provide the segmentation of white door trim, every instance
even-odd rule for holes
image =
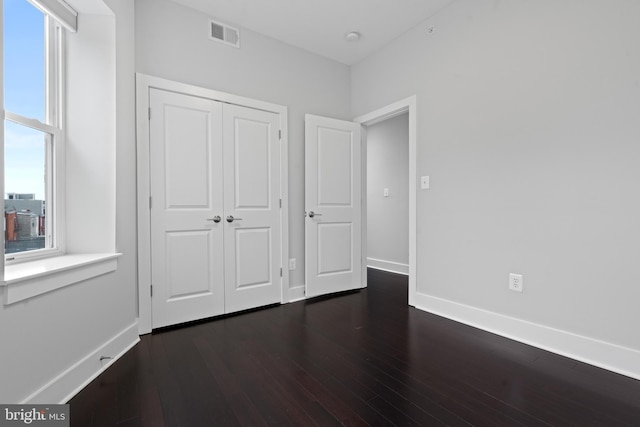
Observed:
[[[282,200],[281,219],[281,264],[289,259],[289,245],[288,161],[288,107],[213,90],[137,73],[136,78],[136,122],[137,156],[137,232],[138,254],[138,325],[140,334],[150,333],[152,329],[151,290],[151,270],[150,195],[149,120],[149,89],[154,88],[176,92],[275,113],[279,115],[279,123],[281,131],[280,156],[280,196]],[[289,270],[282,264],[281,303],[289,302]]]
[[[364,115],[357,117],[354,121],[365,126],[363,134],[363,150],[362,154],[363,162],[366,162],[366,127],[407,112],[409,116],[409,293],[409,305],[415,306],[417,287],[417,193],[417,165],[416,161],[417,141],[417,115],[416,107],[417,101],[416,94]],[[362,172],[363,176],[363,216],[362,220],[363,268],[363,281],[366,286],[366,227],[367,223],[366,212],[366,168],[363,164]]]

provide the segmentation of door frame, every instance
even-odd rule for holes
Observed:
[[[136,127],[137,179],[137,248],[138,258],[138,329],[140,335],[150,333],[152,329],[151,272],[151,232],[150,209],[150,174],[149,93],[152,88],[210,99],[217,101],[275,113],[278,114],[281,133],[280,146],[280,197],[282,201],[282,207],[280,211],[280,220],[281,266],[282,270],[281,283],[281,303],[289,302],[289,268],[284,268],[289,256],[289,224],[288,175],[288,108],[284,106],[178,82],[139,73],[136,73]]]
[[[367,144],[367,127],[408,112],[409,130],[409,249],[408,304],[414,307],[417,293],[417,240],[417,163],[416,157],[417,149],[417,95],[413,95],[368,113],[355,118],[354,122],[359,123],[363,126],[362,139],[362,219],[362,269],[363,285],[367,286],[366,264],[367,256],[367,182],[366,178]]]

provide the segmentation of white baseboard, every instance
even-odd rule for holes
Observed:
[[[68,368],[21,402],[22,404],[51,403],[66,403],[114,362],[139,342],[137,322],[134,322],[115,336]],[[102,355],[114,358],[102,361],[99,360]]]
[[[367,267],[399,274],[408,275],[409,273],[409,265],[395,262],[372,258],[367,258]]]
[[[530,345],[595,366],[636,379],[640,379],[640,351],[530,322],[447,300],[422,294],[416,293],[415,298],[416,308]]]
[[[290,303],[300,301],[306,299],[305,290],[305,286],[303,285],[304,286],[300,286],[294,287],[289,289],[289,301]]]

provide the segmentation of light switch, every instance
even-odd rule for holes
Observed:
[[[430,181],[429,176],[422,176],[421,179],[421,189],[429,189]]]
[[[384,188],[383,191],[383,196],[385,197],[389,197],[389,190],[388,188]]]

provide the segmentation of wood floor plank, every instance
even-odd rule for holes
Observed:
[[[252,425],[256,426],[267,425],[262,419],[260,414],[255,406],[244,392],[236,375],[231,374],[220,358],[207,342],[204,337],[198,337],[194,339],[194,343],[205,363],[209,371],[221,389],[225,390],[224,399],[234,413],[240,424],[244,426],[248,426]]]
[[[370,269],[367,289],[197,322],[183,327],[167,328],[148,335],[71,400],[71,426],[262,426],[313,425],[322,426],[461,425],[539,426],[562,425],[599,426],[640,426],[640,382],[437,316],[407,306],[407,277]]]
[[[338,424],[356,426],[368,425],[360,416],[340,400],[335,398],[322,384],[302,368],[294,361],[290,359],[281,357],[276,357],[268,353],[264,353],[259,356],[264,360],[268,360],[274,376],[286,380],[283,385],[293,388],[301,387],[302,395],[307,394],[313,398],[307,398],[309,406],[315,408],[316,404],[333,417]],[[326,422],[329,422],[328,417],[324,417]]]

